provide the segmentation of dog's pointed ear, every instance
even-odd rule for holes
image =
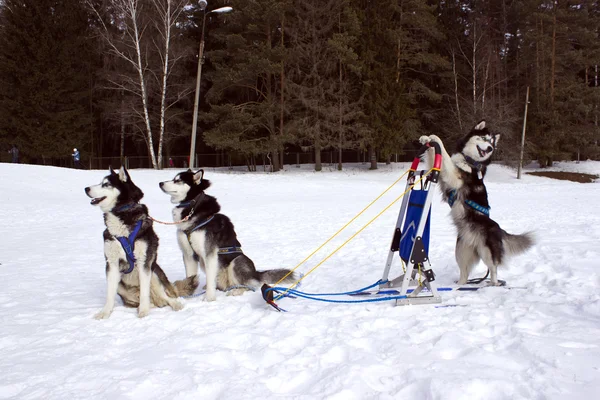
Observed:
[[[194,181],[195,184],[198,185],[202,182],[204,173],[205,172],[201,169],[196,172],[195,172],[193,177]]]
[[[125,167],[123,165],[119,171],[119,179],[123,182],[127,182],[129,179],[129,175]]]
[[[112,170],[112,166],[109,166],[109,169],[110,175],[114,175],[115,173],[113,169]]]
[[[481,120],[474,128],[474,130],[481,130],[485,129],[486,124],[485,120]]]
[[[494,136],[493,134],[494,147],[496,147],[500,138],[501,134],[495,134]]]

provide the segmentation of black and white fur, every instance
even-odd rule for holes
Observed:
[[[451,209],[451,216],[458,232],[455,255],[460,271],[459,285],[465,285],[474,266],[481,260],[489,268],[491,285],[498,285],[497,268],[505,263],[510,256],[521,254],[530,248],[534,242],[532,234],[514,235],[508,233],[487,215],[466,204],[464,200],[470,200],[484,207],[489,208],[488,198],[484,180],[487,169],[500,138],[500,134],[493,134],[486,128],[485,121],[481,121],[471,131],[457,143],[456,152],[451,156],[447,153],[440,138],[435,135],[420,137],[420,143],[435,142],[439,144],[442,152],[442,165],[440,175],[440,187],[446,202],[452,191],[456,190],[456,197]],[[433,158],[433,149],[429,149],[430,165]]]
[[[228,217],[220,213],[220,206],[215,197],[209,195],[204,192],[210,185],[210,181],[203,179],[204,173],[203,169],[195,172],[188,170],[178,174],[172,180],[159,183],[159,187],[167,194],[171,196],[171,202],[178,205],[171,211],[175,222],[180,221],[193,212],[192,216],[185,222],[178,224],[177,238],[182,253],[187,277],[197,275],[199,265],[206,275],[206,288],[205,301],[212,301],[216,300],[216,289],[224,291],[229,288],[241,285],[250,287],[255,289],[260,287],[262,283],[272,284],[289,275],[282,283],[290,283],[295,281],[295,276],[286,269],[279,269],[264,271],[257,271],[253,262],[249,257],[242,253],[226,254],[218,254],[219,248],[232,247],[241,247],[235,231],[234,226]],[[238,288],[227,292],[232,295],[241,295],[246,289]],[[211,221],[197,229],[193,230],[210,219]]]
[[[184,307],[176,298],[192,294],[199,284],[196,275],[172,284],[157,263],[157,253],[159,240],[152,227],[153,222],[148,217],[148,208],[139,202],[143,196],[142,192],[132,181],[126,169],[123,166],[117,174],[110,168],[110,174],[105,177],[99,185],[85,187],[85,193],[92,199],[91,204],[99,207],[103,211],[106,228],[104,232],[104,251],[106,262],[107,292],[106,302],[102,310],[94,316],[98,319],[108,318],[113,310],[116,296],[118,293],[127,307],[138,307],[138,317],[145,317],[149,312],[151,304],[157,307],[169,306],[176,312]],[[116,238],[120,236],[128,237],[140,219],[143,222],[134,242],[134,252],[135,260],[133,272],[126,274],[122,272],[128,270],[130,265],[121,244]]]

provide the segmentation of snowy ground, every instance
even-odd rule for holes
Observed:
[[[138,319],[135,310],[118,305],[109,320],[97,321],[91,317],[104,304],[105,290],[101,210],[90,206],[82,188],[99,182],[105,171],[82,171],[36,166],[0,164],[0,278],[4,283],[0,295],[0,399],[251,399],[276,397],[302,399],[592,399],[600,393],[600,220],[597,203],[600,198],[600,183],[582,184],[526,175],[517,182],[514,170],[493,165],[487,178],[493,218],[512,234],[535,229],[539,243],[532,251],[512,261],[498,276],[523,289],[488,288],[474,293],[444,293],[444,303],[466,306],[439,309],[432,306],[395,307],[390,303],[337,305],[286,299],[279,303],[290,312],[281,314],[266,306],[257,292],[230,298],[221,293],[216,302],[207,303],[198,298],[186,300],[184,310],[153,309],[146,319]],[[275,175],[207,171],[206,177],[214,181],[210,192],[220,200],[224,212],[232,218],[245,251],[260,268],[293,267],[399,176],[408,164],[395,164],[372,172],[359,165],[346,171],[316,173],[292,167]],[[398,209],[397,205],[304,281],[306,291],[344,291],[368,285],[381,277]],[[455,238],[447,209],[438,197],[434,200],[431,259],[440,285],[449,285],[459,277],[453,254]],[[132,178],[146,193],[144,200],[155,218],[170,219],[170,199],[159,191],[158,182],[174,176],[174,171],[132,170]],[[159,263],[172,280],[183,278],[184,270],[172,227],[155,226],[160,238]],[[302,269],[306,271],[400,193],[402,184]],[[568,169],[600,174],[600,163],[569,164]]]

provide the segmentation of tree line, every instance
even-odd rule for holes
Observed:
[[[160,169],[169,155],[189,154],[190,138],[198,61],[203,62],[196,152],[232,151],[250,160],[266,155],[274,171],[281,169],[285,151],[313,152],[317,171],[321,168],[321,152],[334,150],[341,170],[344,150],[367,150],[374,165],[408,149],[421,134],[434,133],[451,142],[484,117],[495,131],[503,134],[502,156],[514,160],[519,148],[526,92],[530,87],[526,155],[546,165],[559,158],[600,156],[598,123],[600,44],[600,1],[529,0],[211,0],[205,10],[200,2],[181,0],[1,0],[0,5],[0,147],[19,146],[22,158],[32,162],[68,155],[74,146],[91,156],[146,155],[153,167]],[[232,13],[206,15],[204,57],[197,59],[204,13],[223,6],[233,7]]]

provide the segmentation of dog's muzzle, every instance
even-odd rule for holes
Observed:
[[[481,149],[478,145],[477,148],[478,152],[481,158],[488,154],[492,152],[493,151],[493,147],[491,146],[489,146],[485,149]]]
[[[105,198],[106,200],[106,196],[99,197],[97,198],[93,198],[90,194],[91,189],[90,187],[86,187],[85,190],[86,195],[92,199],[90,203],[92,205],[96,205],[103,201]]]

